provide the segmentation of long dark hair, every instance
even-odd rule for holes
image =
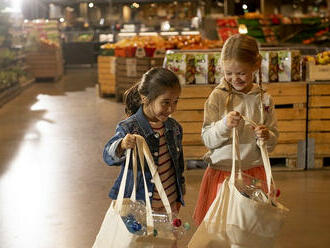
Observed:
[[[156,99],[159,95],[163,94],[167,89],[172,88],[177,88],[181,91],[181,88],[178,77],[171,71],[167,69],[159,67],[152,68],[143,75],[141,80],[135,84],[124,93],[124,102],[126,106],[125,111],[128,116],[130,116],[136,113],[142,103],[141,95],[142,96],[146,97],[147,103],[149,103]]]

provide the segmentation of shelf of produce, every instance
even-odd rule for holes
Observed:
[[[273,83],[263,84],[264,88],[273,96],[275,103],[275,107],[278,120],[278,126],[280,133],[278,144],[275,149],[270,155],[271,158],[285,158],[288,167],[295,167],[296,163],[298,147],[298,141],[305,139],[306,127],[306,104],[307,100],[306,93],[306,83],[302,82],[282,82],[280,83]],[[183,139],[183,146],[185,159],[202,159],[207,150],[204,146],[200,137],[204,113],[204,104],[208,96],[216,85],[184,85],[182,91],[176,112],[172,116],[182,125],[184,134]]]
[[[309,144],[314,144],[313,146],[309,145],[309,149],[315,149],[311,152],[314,156],[314,168],[320,168],[325,166],[329,166],[330,152],[330,80],[329,82],[317,83],[310,83],[309,87],[309,100],[308,123],[308,140]]]
[[[27,88],[31,86],[35,81],[34,77],[30,79],[26,79],[24,82],[20,82],[13,85],[11,87],[4,90],[0,92],[0,107],[1,107],[8,102],[14,98]]]
[[[1,107],[6,103],[12,99],[19,94],[20,90],[20,86],[17,82],[17,84],[11,86],[11,87],[4,90],[0,92],[0,107]]]

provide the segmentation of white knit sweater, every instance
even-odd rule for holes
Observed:
[[[225,125],[226,107],[226,102],[229,90],[227,83],[223,80],[210,94],[204,106],[204,120],[201,137],[206,147],[210,150],[205,156],[206,160],[212,168],[230,171],[232,163],[232,145],[231,130]],[[251,125],[242,119],[237,129],[239,134],[239,138],[242,166],[243,170],[249,169],[258,166],[262,165],[261,153],[256,141],[256,137],[253,129]],[[228,112],[233,110],[237,111],[248,119],[261,125],[260,96],[261,91],[255,83],[250,92],[245,94],[232,89],[233,94],[229,106]],[[278,136],[277,121],[275,114],[274,104],[270,95],[264,92],[263,97],[264,119],[264,124],[270,131],[270,138],[266,142],[268,151],[272,151],[276,145]]]

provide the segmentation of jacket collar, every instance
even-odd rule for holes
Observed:
[[[147,137],[154,134],[153,130],[152,129],[146,116],[144,115],[143,110],[143,105],[141,105],[138,110],[135,114],[136,119],[143,132],[145,137]]]
[[[141,105],[138,110],[135,114],[136,119],[143,132],[145,137],[147,137],[154,134],[153,130],[147,118],[143,112],[143,105]],[[165,129],[165,133],[170,130],[173,129],[173,126],[171,122],[170,122],[168,118],[164,123]]]
[[[220,84],[217,87],[216,85],[216,89],[219,89],[227,92],[229,91],[229,87],[228,83],[224,78],[224,76],[221,80]],[[257,94],[261,93],[261,91],[257,84],[253,83],[253,86],[251,90],[247,93],[246,94],[246,95],[253,94]],[[240,94],[244,95],[246,93],[244,93],[237,91],[233,88],[232,87],[232,92],[236,94]]]

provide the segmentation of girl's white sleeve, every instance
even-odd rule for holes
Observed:
[[[224,102],[219,94],[217,94],[213,91],[207,100],[204,105],[204,119],[201,136],[205,146],[210,149],[215,149],[222,145],[230,139],[231,129],[227,128],[225,121],[225,117],[223,118],[225,110],[225,106]]]

